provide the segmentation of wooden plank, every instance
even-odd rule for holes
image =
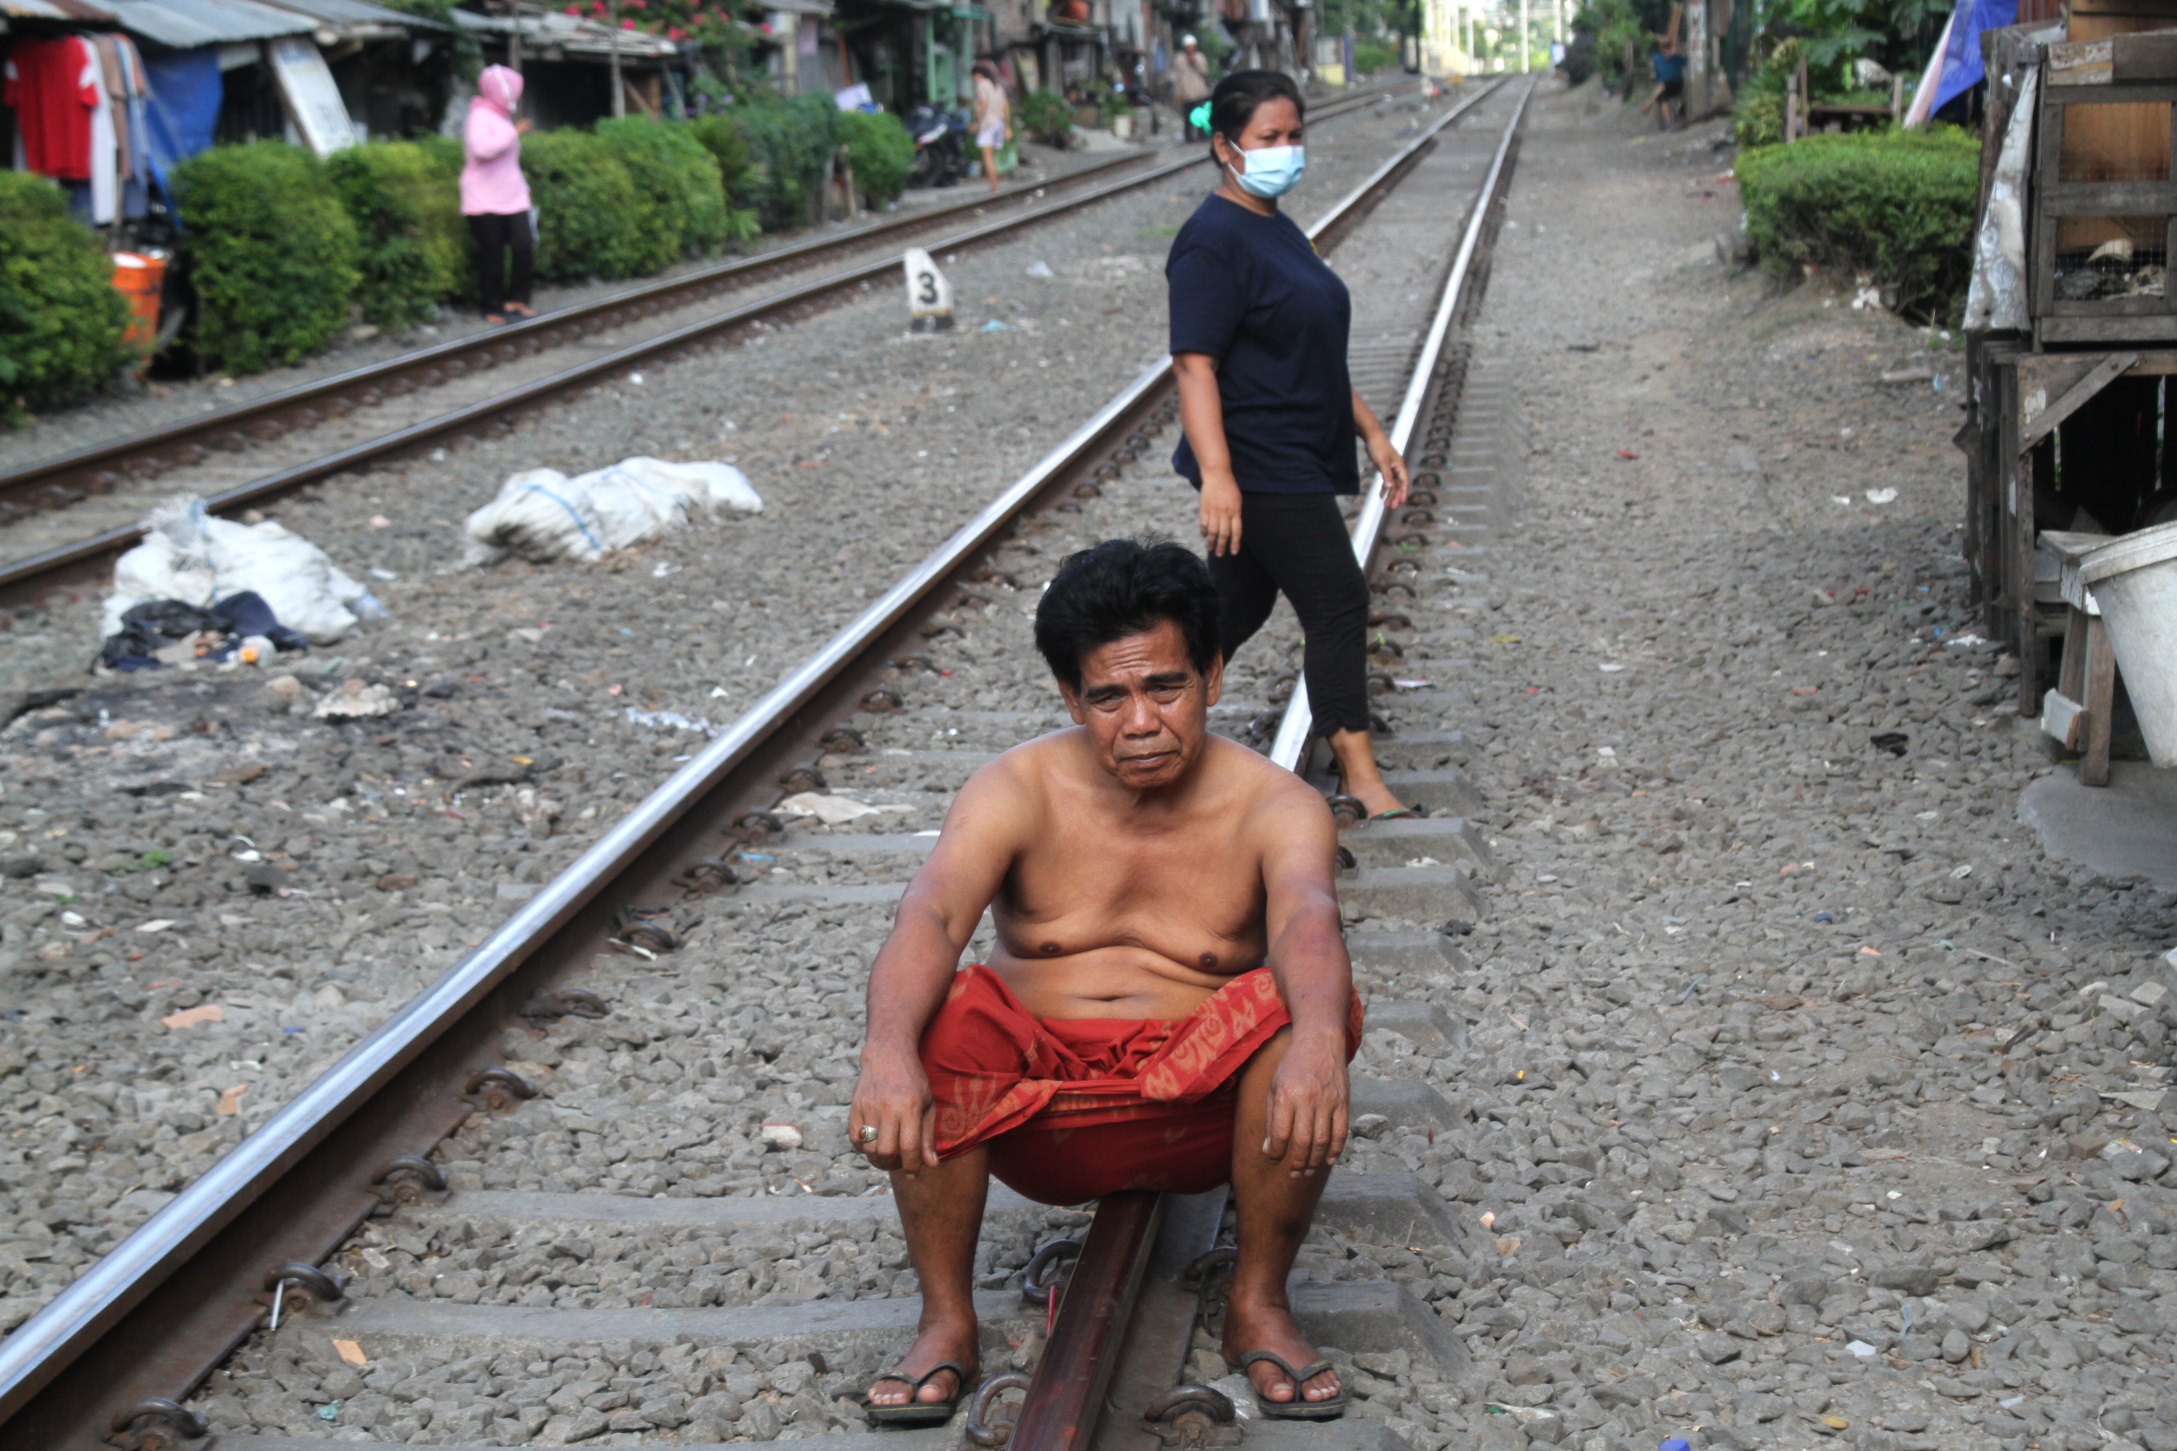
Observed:
[[[2166,313],[2141,316],[2086,317],[2044,313],[2036,321],[2036,340],[2042,343],[2092,344],[2107,347],[2133,343],[2167,343],[2177,331],[2177,320]],[[2163,367],[2155,371],[2177,371]]]
[[[2096,616],[2087,621],[2087,651],[2084,705],[2087,716],[2085,748],[2079,771],[2079,780],[2087,786],[2107,786],[2110,776],[2110,753],[2116,662],[2103,620]]]
[[[2021,452],[2031,448],[2139,360],[2136,353],[2120,352],[2102,358],[2060,392],[2050,386],[2071,363],[2021,359],[2019,370],[2019,448]]]
[[[2129,34],[2112,37],[2113,81],[2119,84],[2145,83],[2177,79],[2177,32],[2164,29]]]
[[[2062,217],[2165,217],[2177,212],[2177,185],[2165,179],[2160,181],[2038,182],[2036,189],[2048,215]]]

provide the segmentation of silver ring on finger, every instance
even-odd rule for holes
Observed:
[[[865,1143],[873,1143],[879,1138],[879,1131],[876,1126],[866,1124],[861,1127],[858,1137],[859,1142]]]

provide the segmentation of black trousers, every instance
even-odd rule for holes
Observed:
[[[530,303],[534,252],[528,211],[509,214],[472,214],[467,217],[478,251],[482,311],[488,314],[501,312],[506,302]],[[504,253],[510,248],[514,257],[510,287],[505,278]]]
[[[1281,590],[1293,606],[1305,635],[1303,674],[1316,727],[1323,734],[1371,728],[1366,688],[1366,632],[1371,593],[1354,555],[1336,495],[1242,493],[1240,552],[1210,557],[1209,569],[1222,601],[1220,645],[1227,662],[1267,619]]]

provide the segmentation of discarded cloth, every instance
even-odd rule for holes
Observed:
[[[258,595],[278,623],[321,645],[339,641],[363,618],[385,618],[385,608],[363,587],[333,565],[317,546],[270,521],[249,526],[211,516],[196,495],[179,495],[146,518],[146,539],[116,562],[113,589],[105,608],[104,633],[115,634],[130,608],[147,601],[172,600],[210,609],[219,601],[247,592]]]
[[[159,653],[177,642],[201,635],[216,636],[203,658],[225,660],[244,640],[262,635],[284,654],[307,650],[307,638],[281,624],[259,594],[245,590],[217,602],[207,609],[180,600],[164,599],[139,602],[122,615],[119,628],[105,638],[101,650],[101,664],[123,673],[160,666]]]
[[[539,564],[564,559],[591,563],[606,553],[685,526],[696,512],[713,516],[721,507],[747,513],[762,512],[763,502],[738,468],[718,462],[676,463],[636,455],[607,468],[569,478],[555,469],[539,468],[512,474],[492,501],[470,515],[464,527],[471,541],[463,563],[474,565],[493,564],[511,554]]]
[[[1269,969],[1262,967],[1235,977],[1183,1019],[1034,1019],[996,975],[979,963],[956,974],[946,1000],[923,1033],[919,1051],[935,1103],[935,1147],[941,1159],[987,1144],[992,1174],[1021,1194],[1045,1204],[1075,1204],[1130,1188],[1199,1193],[1228,1180],[1239,1071],[1291,1018]],[[1356,993],[1349,1009],[1346,1050],[1349,1060],[1360,1044],[1364,1010]]]

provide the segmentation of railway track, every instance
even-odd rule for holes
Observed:
[[[73,530],[56,517],[52,531],[65,535],[0,563],[0,600],[23,600],[90,577],[139,539],[145,491],[181,469],[250,476],[221,488],[201,488],[214,514],[244,509],[342,472],[368,470],[441,446],[461,447],[485,436],[508,433],[546,407],[641,366],[735,345],[765,327],[792,322],[888,280],[898,265],[896,245],[965,218],[972,225],[928,241],[934,252],[956,255],[1204,164],[1200,147],[1173,158],[1137,152],[1081,168],[1026,193],[972,198],[637,286],[619,294],[454,340],[117,441],[0,473],[0,524],[78,510],[90,530]],[[411,415],[392,428],[261,473],[225,465],[252,450],[378,409]],[[499,369],[535,372],[508,388],[444,408],[430,407],[429,398]],[[539,363],[589,340],[629,329],[646,334],[565,367],[536,373]],[[705,311],[712,304],[778,280],[859,256],[862,260],[736,305]],[[1315,119],[1328,120],[1381,104],[1405,88],[1403,83],[1323,105]]]
[[[544,1299],[434,1298],[432,1263],[479,1274],[540,1244],[579,1262],[615,1236],[652,1235],[697,1253],[710,1240],[742,1244],[727,1298],[793,1265],[802,1242],[882,1245],[887,1201],[748,1174],[738,1151],[718,1172],[766,1192],[669,1196],[647,1176],[610,1195],[483,1188],[500,1169],[447,1169],[510,1151],[525,1165],[552,1159],[530,1119],[626,1055],[598,1043],[653,1044],[721,978],[657,985],[658,972],[723,949],[717,923],[817,911],[873,932],[928,837],[790,826],[775,810],[784,794],[830,790],[828,776],[944,795],[983,758],[1056,717],[1051,709],[995,709],[975,661],[1023,657],[1038,539],[1118,513],[1149,485],[1130,472],[1176,425],[1166,365],[1147,370],[622,819],[497,930],[0,1345],[0,1419],[8,1445],[197,1446],[213,1429],[184,1401],[236,1349],[299,1370],[264,1394],[316,1398],[313,1419],[335,1430],[344,1403],[385,1402],[378,1441],[563,1440],[663,1427],[758,1439],[863,1377],[914,1322],[915,1300],[903,1293],[717,1309],[718,1284],[605,1305],[555,1302],[581,1275],[531,1280]],[[1379,653],[1398,635],[1426,644],[1424,550],[1475,565],[1505,500],[1461,477],[1454,432],[1464,374],[1455,326],[1479,287],[1494,210],[1510,172],[1526,91],[1500,83],[1440,114],[1310,230],[1325,252],[1366,224],[1374,247],[1442,258],[1438,303],[1422,318],[1402,296],[1361,299],[1355,381],[1414,449],[1417,495],[1395,522],[1363,508],[1354,544],[1380,585]],[[1109,1200],[1090,1226],[1014,1425],[1023,1449],[1216,1442],[1216,1396],[1162,1397],[1195,1347],[1200,1301],[1185,1272],[1219,1234],[1222,1195]],[[1411,925],[1476,915],[1489,852],[1456,812],[1475,798],[1446,760],[1456,733],[1412,731],[1383,742],[1393,786],[1433,815],[1352,835],[1342,893],[1350,913]],[[1398,1037],[1369,1051],[1395,1074],[1356,1082],[1356,1111],[1390,1136],[1450,1123],[1433,1088],[1394,1072],[1442,1054],[1463,1030],[1442,1008],[1396,995],[1457,963],[1449,938],[1411,927],[1353,936],[1373,1023]],[[1302,1324],[1325,1345],[1457,1371],[1462,1345],[1402,1283],[1337,1281],[1300,1290]],[[1322,1224],[1397,1247],[1452,1239],[1441,1199],[1412,1175],[1370,1171],[1334,1176]],[[694,1032],[797,1108],[803,1127],[766,1126],[750,1147],[798,1149],[826,1131],[823,1103],[779,1085],[832,1082],[793,1045]],[[1266,697],[1219,707],[1219,729],[1275,735],[1282,759],[1306,772],[1303,699],[1275,715]],[[985,1295],[986,1368],[1043,1332],[1046,1316],[1008,1286]],[[1035,1235],[1055,1217],[994,1190],[991,1237]],[[224,1446],[289,1447],[269,1401]],[[644,1059],[654,1078],[695,1084],[719,1077],[716,1060]],[[448,1366],[531,1389],[487,1396],[441,1388]],[[1310,1440],[1353,1441],[1375,1423],[1358,1421]],[[759,1388],[733,1372],[759,1363],[779,1380]],[[587,1118],[566,1134],[610,1135],[612,1123]],[[1167,1437],[1143,1428],[1151,1410],[1167,1417]],[[262,1374],[253,1361],[214,1393]],[[1477,109],[1487,123],[1446,131]]]

